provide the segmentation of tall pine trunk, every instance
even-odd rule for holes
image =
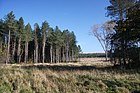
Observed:
[[[58,63],[60,63],[61,56],[60,52],[60,48],[59,47],[57,52],[58,58]]]
[[[21,38],[20,36],[18,41],[18,45],[17,58],[17,62],[20,63],[21,57]]]
[[[35,34],[35,57],[34,55],[35,59],[35,63],[38,63],[38,53],[39,55],[38,50],[38,41],[36,33]]]
[[[14,59],[15,53],[16,44],[16,40],[14,40],[13,48],[12,55],[13,60]]]
[[[69,47],[67,43],[66,48],[66,62],[70,61],[69,60]]]
[[[35,63],[38,63],[38,44],[36,45],[35,54]]]
[[[6,64],[9,63],[10,55],[10,36],[11,34],[9,29],[9,34],[8,41],[7,54]]]
[[[33,52],[34,54],[33,59],[35,64],[35,62],[36,57],[35,52],[36,50],[34,48],[34,52]]]
[[[62,58],[64,63],[66,61],[65,54],[65,47],[63,47],[63,48],[62,52],[63,51],[62,55],[63,57]]]
[[[53,61],[55,64],[56,60],[56,47],[54,45],[53,50]]]
[[[53,56],[53,62],[55,62],[55,49],[53,47],[53,52],[52,50]]]
[[[59,63],[59,50],[57,46],[56,48],[56,53],[55,51],[56,55],[56,63]]]
[[[27,63],[28,59],[28,42],[26,42],[25,45],[25,51],[24,62]]]
[[[45,44],[46,39],[45,41],[45,34],[44,37],[43,41],[43,45],[42,49],[43,47],[42,51],[42,55],[43,57],[42,61],[44,64],[45,54],[45,48],[46,42]]]
[[[51,64],[53,61],[53,48],[51,44],[50,48],[50,52]]]
[[[74,59],[74,52],[72,48],[72,53],[71,57],[73,58],[71,60],[73,63]]]

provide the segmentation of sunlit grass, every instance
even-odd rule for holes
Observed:
[[[100,63],[96,64],[95,63],[91,64],[87,64],[80,62],[82,63],[78,63],[72,64],[73,63],[63,64],[44,64],[42,69],[37,67],[42,65],[43,64],[36,64],[33,66],[32,64],[24,65],[7,65],[0,68],[0,93],[130,93],[135,91],[140,91],[140,74],[138,71],[132,70],[118,70],[111,68],[107,68],[108,66],[112,66],[108,64],[110,63]],[[87,66],[87,69],[89,65],[94,67],[94,68],[81,70],[81,68],[79,69],[80,66]],[[70,66],[71,67],[73,68],[71,70]],[[64,68],[64,70],[62,69],[60,68]],[[31,66],[28,68],[26,67]],[[51,68],[48,67],[51,66]],[[101,64],[102,64],[102,68],[101,65]]]

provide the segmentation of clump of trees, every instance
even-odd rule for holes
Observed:
[[[136,66],[140,66],[140,0],[110,0],[110,3],[111,5],[107,7],[108,13],[107,11],[108,17],[109,15],[116,24],[116,26],[114,28],[115,33],[114,33],[109,37],[110,39],[110,53],[111,61],[115,64],[113,65],[130,66],[128,67]]]
[[[125,66],[124,67],[140,66],[140,0],[109,0],[111,5],[110,5],[106,8],[107,10],[107,16],[112,18],[110,19],[112,20],[105,22],[106,23],[100,25],[98,24],[94,25],[92,29],[92,31],[93,35],[97,38],[106,54],[106,61],[109,55],[110,59],[110,61],[115,65],[120,65],[121,67]]]
[[[47,21],[44,21],[40,27],[38,23],[33,24],[35,25],[34,26],[33,30],[29,22],[26,26],[24,23],[24,20],[21,16],[18,21],[17,19],[16,21],[15,16],[11,10],[11,12],[7,14],[4,18],[0,20],[0,58],[1,62],[9,63],[22,63],[20,62],[28,63],[30,62],[37,63],[39,62],[44,63],[48,62],[52,63],[67,62],[72,62],[77,61],[78,55],[81,50],[79,45],[77,45],[76,37],[73,31],[71,33],[69,30],[65,30],[61,31],[57,25],[54,29],[51,27],[50,27]]]

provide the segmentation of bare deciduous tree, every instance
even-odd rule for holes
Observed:
[[[114,33],[114,29],[113,29],[116,24],[114,24],[116,23],[112,21],[109,21],[105,22],[105,23],[101,25],[99,24],[93,25],[92,29],[92,33],[98,40],[101,45],[101,46],[103,49],[105,53],[106,57],[106,62],[108,59],[108,51],[109,45],[108,38],[110,35],[110,34]]]

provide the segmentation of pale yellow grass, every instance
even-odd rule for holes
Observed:
[[[4,82],[4,81],[8,82],[9,85],[11,85],[11,82],[17,85],[17,90],[13,90],[15,91],[12,93],[20,93],[20,90],[25,89],[32,91],[30,92],[23,92],[26,93],[40,93],[42,90],[42,93],[81,93],[81,91],[85,91],[82,93],[108,93],[107,90],[109,89],[110,85],[109,86],[110,83],[115,84],[112,86],[116,86],[118,83],[116,82],[122,82],[124,85],[126,80],[128,82],[127,84],[131,85],[130,83],[140,82],[140,74],[138,73],[128,73],[128,71],[123,71],[120,69],[114,69],[109,67],[114,66],[109,62],[105,62],[104,60],[106,59],[102,58],[83,58],[79,60],[81,61],[80,62],[70,63],[52,63],[54,64],[47,63],[41,64],[43,63],[31,64],[9,64],[1,66],[2,70],[1,72],[1,76],[3,80],[0,80],[0,82]],[[125,88],[124,86],[120,87],[117,86],[116,88],[121,88],[124,90],[130,90]],[[129,92],[124,92],[120,91],[116,93],[131,93],[128,91]],[[89,85],[84,85],[85,81],[89,83]],[[93,90],[95,88],[99,90]],[[102,85],[101,87],[100,89],[100,85]],[[4,93],[8,93],[10,92],[6,92]],[[87,90],[85,89],[90,88]],[[29,68],[34,68],[32,69]],[[76,68],[74,69],[71,68]],[[116,83],[113,82],[115,81]],[[76,84],[81,84],[79,85]]]
[[[90,75],[90,76],[93,76],[99,78],[100,77],[100,78],[116,78],[116,79],[125,79],[125,78],[131,78],[132,79],[134,78],[135,79],[137,77],[137,75],[139,76],[139,74],[135,73],[135,74],[122,73],[121,75],[120,70],[119,70],[115,72],[114,70],[110,69],[110,71],[109,70],[103,69],[103,70],[100,70],[100,68],[109,67],[113,66],[113,64],[111,64],[111,62],[108,61],[108,62],[105,62],[105,58],[81,58],[79,62],[75,62],[75,63],[73,63],[71,62],[71,63],[52,63],[51,65],[50,63],[36,63],[36,64],[7,64],[7,65],[0,66],[4,68],[11,68],[16,66],[16,67],[19,67],[19,68],[23,66],[39,66],[39,65],[43,65],[43,66],[70,66],[71,68],[72,66],[81,67],[81,66],[85,66],[86,67],[86,66],[92,66],[96,68],[91,70],[90,71],[88,70],[86,71],[86,70],[82,70],[82,71],[81,70],[68,71],[69,70],[59,71],[59,72],[58,71],[53,71],[48,69],[48,70],[45,69],[44,71],[42,70],[42,71],[39,70],[35,70],[35,72],[33,71],[34,74],[35,74],[35,76],[43,75],[42,78],[46,77],[43,74],[45,72],[47,74],[50,75],[51,77],[52,75],[56,77],[65,77],[65,78],[68,78],[69,76],[75,76],[75,75]],[[40,74],[38,75],[38,74],[35,73],[38,73],[38,71],[39,71]],[[43,71],[43,73],[42,72]],[[99,69],[98,69],[99,68]],[[37,72],[36,71],[37,71]],[[58,74],[59,73],[59,74]],[[67,76],[68,76],[68,77]]]
[[[35,66],[42,65],[46,66],[44,65],[49,66],[93,66],[100,67],[113,66],[111,63],[112,62],[107,61],[109,62],[105,62],[105,58],[81,58],[80,57],[79,62],[75,62],[61,63],[34,63],[30,64],[32,63],[28,64],[23,64],[25,63],[21,64],[4,64],[0,66],[5,68],[6,66],[6,68],[9,67],[7,68],[15,66],[21,67],[24,66]]]

